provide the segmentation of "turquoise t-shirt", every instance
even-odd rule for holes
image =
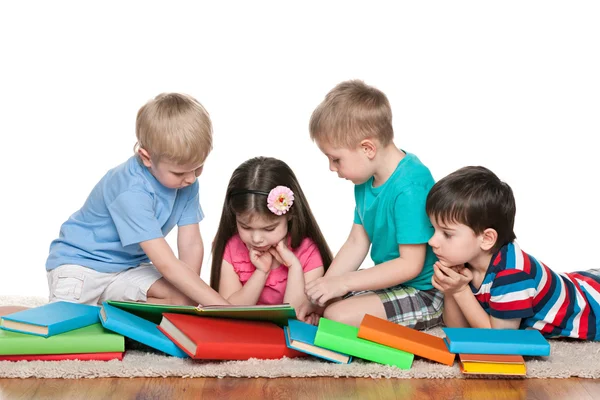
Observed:
[[[387,181],[378,187],[373,187],[373,177],[363,184],[355,186],[355,200],[356,204],[354,222],[363,226],[371,241],[371,257],[375,265],[395,259],[400,256],[398,246],[404,244],[426,244],[433,234],[434,230],[425,211],[426,198],[431,188],[434,184],[434,180],[428,168],[413,154],[405,152],[406,156],[401,160],[393,173]],[[420,290],[432,290],[431,279],[433,272],[433,265],[437,260],[430,246],[426,245],[426,257],[422,272],[415,278],[402,284]]]
[[[124,163],[107,172],[94,188],[81,209],[76,212],[61,226],[59,238],[53,241],[50,246],[50,253],[46,263],[46,269],[51,270],[65,264],[81,265],[105,273],[111,273],[123,271],[150,261],[138,243],[166,236],[176,225],[181,226],[199,223],[204,217],[199,201],[199,186],[197,180],[191,185],[181,189],[172,189],[164,187],[135,156]]]

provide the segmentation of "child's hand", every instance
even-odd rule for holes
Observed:
[[[447,295],[451,295],[467,289],[469,283],[473,278],[471,271],[467,268],[463,266],[457,266],[447,267],[438,262],[434,263],[434,273],[432,277],[432,285],[441,292]]]
[[[349,290],[345,284],[341,276],[335,276],[331,277],[321,277],[309,282],[305,286],[305,292],[310,301],[314,304],[321,306],[325,306],[327,302],[331,299],[342,296],[349,292]]]
[[[315,313],[311,313],[313,314],[309,314],[303,321],[304,322],[313,325],[317,326],[321,317],[317,314]]]
[[[269,251],[261,252],[250,248],[249,252],[251,263],[255,266],[257,270],[264,272],[265,274],[269,273],[272,265],[273,257]]]
[[[269,253],[279,262],[289,268],[294,262],[298,261],[298,260],[294,253],[289,249],[285,243],[285,238],[278,242],[276,246],[269,249]]]

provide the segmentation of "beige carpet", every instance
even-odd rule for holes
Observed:
[[[232,361],[226,362],[195,362],[138,350],[128,350],[122,361],[101,362],[97,361],[23,362],[0,362],[0,378],[68,378],[133,377],[262,377],[270,378],[283,377],[317,377],[321,376],[342,377],[399,378],[463,378],[456,364],[450,367],[416,358],[411,369],[407,371],[392,367],[356,360],[347,365],[340,365],[318,360],[313,358],[299,359]],[[570,377],[593,378],[600,378],[600,342],[558,341],[551,341],[551,357],[545,358],[527,359],[527,378],[566,378]],[[44,298],[0,296],[0,305],[38,306],[47,302]],[[439,336],[443,335],[441,329],[437,328],[428,332]]]

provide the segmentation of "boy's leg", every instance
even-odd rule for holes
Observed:
[[[11,314],[27,309],[29,307],[15,306],[0,306],[0,316],[3,316]]]
[[[95,305],[97,304],[102,293],[114,278],[116,274],[102,273],[83,266],[75,265],[62,265],[48,272],[47,276],[49,288],[49,302],[64,301],[76,303]]]
[[[322,317],[332,320],[358,327],[362,321],[366,313],[386,320],[386,313],[382,302],[378,295],[371,292],[364,292],[333,303],[326,308]]]
[[[101,301],[109,300],[132,301],[167,304],[182,305],[196,305],[188,298],[167,281],[162,276],[152,264],[146,263],[122,272],[118,274],[117,278],[110,284],[102,295]]]
[[[369,292],[362,292],[330,305],[325,311],[323,317],[355,326],[359,326],[365,313],[419,330],[427,329],[437,326],[442,322],[443,304],[443,294],[435,289],[424,291],[399,285],[391,288]]]

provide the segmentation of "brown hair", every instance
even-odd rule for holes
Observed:
[[[426,203],[426,210],[427,214],[442,223],[457,223],[466,225],[478,234],[489,228],[496,230],[498,237],[492,251],[497,251],[502,247],[516,239],[514,231],[514,223],[516,211],[516,204],[512,190],[509,185],[503,182],[489,169],[479,166],[468,166],[453,172],[436,183],[429,192]]]
[[[274,158],[264,157],[256,157],[242,163],[233,173],[229,182],[219,225],[212,248],[211,286],[218,292],[224,251],[227,241],[237,233],[236,215],[252,213],[270,217],[276,217],[268,208],[265,195],[256,192],[268,193],[277,186],[287,186],[294,194],[294,203],[286,215],[290,218],[288,222],[288,233],[291,237],[291,249],[297,248],[306,237],[312,239],[317,246],[323,261],[323,265],[326,271],[332,260],[332,254],[313,215],[306,198],[293,171],[285,162]]]
[[[335,147],[352,148],[356,147],[362,139],[371,138],[377,139],[384,147],[393,142],[392,112],[388,99],[383,92],[358,80],[351,80],[340,83],[329,92],[323,101],[313,112],[309,124],[310,137],[314,140],[330,144]]]
[[[137,114],[136,125],[136,133],[137,141],[135,151],[138,147],[147,150],[154,162],[158,162],[163,158],[180,165],[203,163],[212,149],[212,125],[209,115],[202,105],[194,98],[185,94],[173,93],[164,93],[157,96],[141,107]]]

